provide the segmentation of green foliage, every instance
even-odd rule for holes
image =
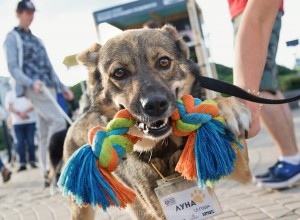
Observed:
[[[226,82],[231,83],[233,83],[233,72],[232,68],[230,68],[220,64],[216,64],[216,68],[218,76],[218,80],[219,79]]]
[[[298,89],[300,89],[300,75],[292,74],[290,74],[284,77],[280,77],[280,82],[279,80],[280,88],[283,92],[286,91]]]
[[[292,70],[286,67],[279,65],[278,66],[278,74],[279,76],[283,76],[293,74],[297,73],[296,72],[295,70]]]
[[[287,91],[296,89],[300,89],[300,76],[296,75],[296,71],[283,66],[278,65],[279,84],[282,91]],[[216,67],[219,79],[226,82],[231,83],[233,82],[233,69],[220,64],[216,64]]]
[[[77,105],[78,103],[78,102],[82,94],[81,86],[80,83],[78,83],[76,84],[71,87],[70,88],[74,94],[74,98],[76,102]],[[86,84],[85,85],[86,87]]]

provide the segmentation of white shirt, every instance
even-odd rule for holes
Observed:
[[[30,101],[25,97],[17,97],[15,92],[13,89],[6,94],[5,103],[7,107],[10,104],[12,104],[13,108],[18,112],[23,112],[29,109],[32,105]],[[24,124],[35,123],[36,119],[35,113],[34,110],[28,113],[27,114],[28,118],[23,120],[19,116],[14,113],[11,112],[11,116],[12,122],[13,125]]]

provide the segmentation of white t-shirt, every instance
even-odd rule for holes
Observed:
[[[32,105],[30,101],[25,97],[17,97],[15,91],[11,90],[6,94],[5,103],[7,107],[10,104],[12,104],[14,109],[19,112],[23,112],[29,109]],[[36,119],[35,113],[34,110],[28,113],[27,112],[28,118],[26,119],[22,119],[17,115],[13,113],[11,113],[12,124],[14,125],[23,124],[35,123]]]

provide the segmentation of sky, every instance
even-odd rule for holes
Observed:
[[[129,2],[128,0],[115,0],[111,1],[103,0],[53,0],[49,1],[43,0],[32,0],[37,9],[34,21],[31,27],[32,32],[43,40],[54,68],[62,82],[69,86],[73,85],[87,78],[87,71],[82,67],[78,67],[67,69],[62,63],[65,56],[81,52],[94,43],[98,41],[92,13],[98,10]],[[228,8],[227,0],[196,0],[203,12],[205,23],[205,27],[207,43],[210,49],[212,60],[217,63],[232,67],[233,63],[233,31]],[[300,15],[299,11],[300,5],[300,0],[285,0],[285,14],[282,19],[282,27],[277,57],[278,64],[292,68],[294,64],[294,48],[287,48],[285,42],[291,40],[300,38]],[[19,25],[15,16],[15,10],[18,0],[0,0],[0,44],[3,43],[6,35],[13,27]],[[2,49],[0,51],[0,76],[9,76],[4,57],[4,53]],[[112,29],[105,26],[100,29],[103,36],[103,41],[118,33]]]

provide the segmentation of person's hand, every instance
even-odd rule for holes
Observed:
[[[242,102],[248,107],[251,113],[251,119],[250,130],[248,132],[248,138],[251,138],[257,135],[260,130],[260,113],[259,104],[252,102],[243,100],[239,100]]]
[[[24,112],[19,112],[18,115],[22,120],[24,120],[28,119],[28,115]]]
[[[64,96],[66,100],[70,101],[74,99],[74,95],[73,92],[69,89],[67,89],[63,91],[63,96]]]
[[[36,80],[33,85],[32,87],[34,91],[36,94],[40,92],[41,92],[42,88],[42,86],[45,84],[41,81],[40,80]]]

